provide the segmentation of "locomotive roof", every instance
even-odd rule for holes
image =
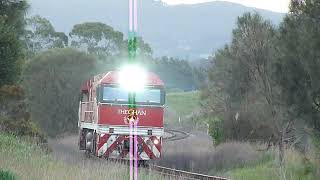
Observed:
[[[120,71],[111,71],[106,73],[97,75],[92,78],[84,83],[81,88],[81,91],[87,91],[92,87],[93,83],[102,84],[106,84],[118,85],[119,83]],[[147,72],[146,85],[147,86],[164,86],[164,84],[163,82],[155,73],[151,72]]]

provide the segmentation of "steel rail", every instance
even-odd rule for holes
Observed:
[[[196,173],[185,171],[169,168],[156,165],[149,165],[149,168],[152,170],[156,171],[162,175],[167,176],[178,178],[188,179],[193,180],[229,180],[229,179],[222,177],[212,176]]]
[[[173,130],[169,129],[171,130],[167,130],[165,131],[171,134],[173,134],[173,135],[167,138],[164,138],[165,141],[175,141],[185,139],[189,137],[191,135],[188,133],[183,131],[177,130]],[[178,135],[179,134],[181,135]]]

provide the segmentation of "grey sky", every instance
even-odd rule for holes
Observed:
[[[288,12],[288,8],[290,0],[223,0],[225,1],[234,2],[242,4],[250,7],[254,7],[258,8],[265,9],[277,12]],[[204,2],[214,1],[216,0],[163,0],[161,1],[165,2],[170,5],[185,4],[192,4]]]

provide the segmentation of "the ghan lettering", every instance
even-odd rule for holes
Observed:
[[[146,116],[147,114],[146,110],[129,110],[119,109],[118,112],[118,114],[127,115],[141,115]]]

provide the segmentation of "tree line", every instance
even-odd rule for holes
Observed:
[[[320,86],[319,76],[320,62],[319,44],[320,40],[320,18],[320,0],[292,0],[290,4],[290,11],[284,18],[280,25],[276,26],[256,13],[246,13],[237,19],[236,26],[232,33],[232,41],[212,55],[207,74],[209,81],[208,85],[202,91],[202,105],[209,120],[210,132],[216,144],[228,140],[253,141],[257,140],[279,145],[280,151],[280,159],[283,159],[283,149],[286,143],[299,147],[302,152],[307,145],[306,137],[320,131],[320,110],[319,106]]]

